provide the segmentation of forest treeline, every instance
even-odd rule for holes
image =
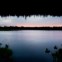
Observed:
[[[5,27],[0,26],[0,31],[11,31],[15,30],[13,31],[20,30],[62,30],[62,26],[60,27],[28,27],[20,26],[22,27],[12,26],[3,26]]]

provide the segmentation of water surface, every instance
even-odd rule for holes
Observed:
[[[25,61],[30,62],[30,61],[33,62],[42,62],[40,61],[45,62],[52,62],[52,58],[51,54],[47,54],[45,53],[45,49],[48,48],[52,51],[50,52],[54,52],[53,46],[54,47],[56,45],[60,48],[61,48],[62,40],[62,31],[50,31],[36,30],[24,30],[20,31],[0,31],[0,42],[3,43],[3,47],[5,44],[8,44],[13,51],[13,55],[15,59],[16,58],[17,61],[21,61],[24,62],[22,61],[27,62]]]

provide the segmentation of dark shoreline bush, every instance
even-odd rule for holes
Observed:
[[[1,47],[2,44],[0,42],[0,62],[12,62],[13,61],[12,56],[13,52],[12,51],[6,43],[5,47]]]

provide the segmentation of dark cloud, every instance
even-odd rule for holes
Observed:
[[[0,15],[2,16],[6,16],[10,15],[15,16],[13,15],[22,16],[20,15],[25,16],[23,15],[27,16],[30,15],[28,16],[33,15],[47,15],[58,16],[62,16],[62,9],[61,5],[62,7],[62,2],[59,0],[46,0],[36,1],[38,0],[34,1],[31,0],[27,1],[16,1],[12,2],[14,1],[9,1],[3,5],[4,4],[0,5],[1,6],[0,9]]]

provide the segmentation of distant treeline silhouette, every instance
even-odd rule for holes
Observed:
[[[10,31],[15,30],[13,31],[18,30],[62,30],[62,26],[60,27],[26,27],[20,26],[22,27],[12,26],[7,26],[1,27],[0,25],[0,31]]]

